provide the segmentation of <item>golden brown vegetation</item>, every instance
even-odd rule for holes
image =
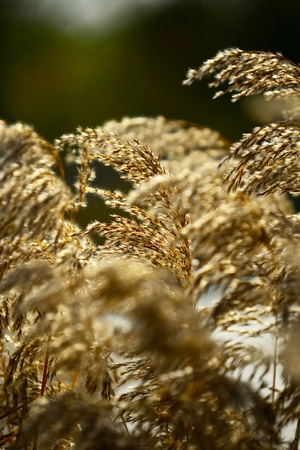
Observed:
[[[0,448],[29,449],[165,449],[200,450],[297,449],[300,435],[299,274],[299,218],[286,194],[299,195],[299,124],[296,120],[300,78],[300,68],[279,55],[228,49],[188,73],[186,84],[210,74],[214,76],[211,86],[228,85],[221,93],[230,92],[235,100],[244,96],[261,93],[268,98],[279,97],[288,102],[285,120],[256,128],[232,146],[218,134],[208,129],[180,121],[140,118],[107,123],[96,129],[78,129],[75,134],[62,136],[52,147],[28,127],[20,124],[9,126],[1,121],[0,130],[1,299]],[[108,224],[96,219],[85,226],[77,224],[77,213],[87,205],[92,195],[116,211]],[[95,164],[111,166],[131,188],[129,193],[101,188],[95,177]],[[74,164],[78,171],[77,183],[71,188],[65,183],[61,153],[65,156],[65,165]],[[100,243],[95,243],[94,235],[100,236]]]

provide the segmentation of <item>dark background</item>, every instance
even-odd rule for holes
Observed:
[[[118,17],[118,23],[103,33],[87,29],[65,32],[62,18],[57,15],[57,21],[61,23],[61,29],[46,21],[42,11],[37,11],[39,2],[20,0],[0,0],[0,118],[9,122],[22,121],[31,125],[42,135],[50,141],[66,132],[73,132],[77,126],[96,126],[110,119],[120,119],[124,116],[155,116],[161,114],[169,118],[189,120],[216,129],[229,139],[238,139],[242,131],[248,131],[261,119],[250,113],[245,101],[232,105],[228,97],[212,101],[213,91],[207,87],[207,79],[190,87],[182,86],[182,82],[189,67],[198,67],[205,59],[213,57],[218,50],[233,46],[245,49],[279,51],[294,62],[299,62],[299,38],[300,0],[175,0],[163,1],[155,8],[141,8],[130,18],[122,21],[122,17]],[[55,18],[55,1],[51,13]]]

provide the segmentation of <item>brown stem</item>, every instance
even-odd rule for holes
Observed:
[[[46,387],[48,370],[49,362],[49,339],[48,341],[46,351],[44,364],[43,371],[41,387],[40,396],[44,396]],[[35,432],[33,440],[33,445],[32,450],[37,450],[38,448],[39,427],[40,426],[37,426],[36,432]]]
[[[300,438],[300,418],[298,418],[297,423],[295,434],[294,440],[293,441],[291,445],[291,450],[298,450],[298,446]]]

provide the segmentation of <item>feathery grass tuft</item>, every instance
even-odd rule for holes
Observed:
[[[300,432],[299,409],[299,310],[300,264],[298,254],[300,227],[299,218],[286,194],[299,195],[298,170],[299,123],[295,121],[299,91],[299,67],[277,54],[230,49],[219,53],[196,70],[189,70],[185,85],[210,74],[214,77],[213,87],[228,84],[217,96],[228,91],[234,100],[262,92],[266,98],[279,97],[296,106],[283,121],[259,126],[233,144],[212,130],[188,122],[155,118],[125,118],[120,122],[110,121],[95,129],[79,129],[73,134],[63,135],[52,146],[27,126],[0,124],[0,205],[1,222],[0,245],[0,340],[1,350],[0,381],[0,448],[29,449],[135,449],[294,450],[299,447]],[[125,181],[129,191],[104,187],[96,173],[100,165],[110,166]],[[98,210],[89,211],[94,218],[86,225],[79,224],[80,211],[88,207],[92,196],[114,211],[109,221],[101,220]],[[67,186],[64,175],[70,161],[78,168],[74,186]],[[102,238],[94,243],[95,233]]]

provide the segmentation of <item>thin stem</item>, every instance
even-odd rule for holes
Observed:
[[[74,390],[77,380],[78,376],[78,369],[75,369],[72,380],[71,389]]]
[[[46,387],[48,371],[49,361],[49,342],[50,338],[49,338],[47,343],[45,357],[43,371],[41,387],[40,396],[44,396]],[[37,450],[38,448],[39,428],[39,426],[37,426],[36,432],[35,432],[33,440],[33,445],[32,450]]]
[[[272,385],[272,389],[271,402],[273,409],[275,404],[275,397],[277,376],[278,364],[278,353],[279,331],[279,296],[277,287],[276,285],[275,297],[273,305],[273,313],[275,317],[275,334],[274,351],[273,364]],[[272,281],[276,284],[276,267],[279,267],[277,259],[276,259],[271,245],[270,243],[266,246],[270,252],[273,269],[275,273]],[[274,449],[273,448],[273,444],[275,439],[275,434],[273,427],[270,437],[270,450]]]
[[[295,433],[295,437],[291,445],[291,450],[298,450],[298,447],[300,439],[300,417],[298,417],[296,429]]]
[[[276,325],[275,323],[276,331],[274,347],[274,352],[273,367],[272,386],[272,405],[274,405],[275,401],[276,381],[277,376],[278,356],[278,314],[277,312],[276,319]]]
[[[49,341],[48,341],[46,350],[44,366],[43,371],[42,382],[40,396],[44,396],[46,385],[48,372],[49,356]]]
[[[123,416],[123,414],[120,415],[122,416],[120,416],[124,427],[127,435],[129,436],[130,434],[128,428],[128,427],[125,420]]]

